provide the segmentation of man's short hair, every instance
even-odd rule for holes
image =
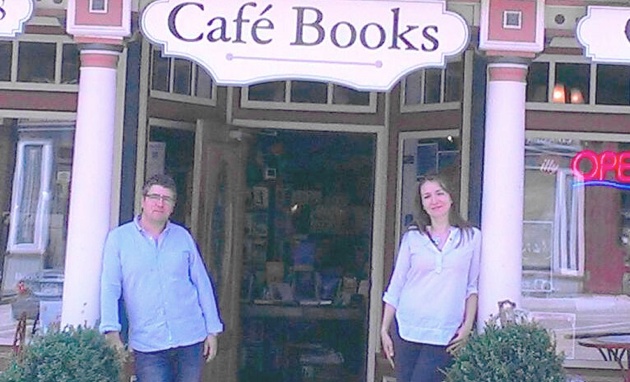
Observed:
[[[175,198],[177,195],[177,190],[176,185],[172,177],[164,174],[156,174],[147,179],[143,187],[143,196],[146,196],[152,186],[157,185],[168,189],[172,191]]]

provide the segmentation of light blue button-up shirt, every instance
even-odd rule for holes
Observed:
[[[446,346],[464,320],[465,302],[468,296],[477,293],[480,266],[481,232],[474,227],[470,235],[466,235],[461,229],[451,228],[447,241],[441,251],[435,246],[428,236],[415,229],[408,230],[402,238],[393,273],[388,287],[382,300],[396,309],[396,317],[400,336],[407,341]]]
[[[157,240],[142,230],[137,219],[114,229],[109,233],[104,246],[103,263],[101,282],[101,320],[99,329],[102,333],[121,330],[118,303],[120,296],[124,298],[129,324],[129,344],[132,349],[144,352],[157,351],[201,342],[210,334],[216,334],[223,331],[223,325],[220,319],[212,285],[194,241],[188,231],[182,227],[169,222]]]

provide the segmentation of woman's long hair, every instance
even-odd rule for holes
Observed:
[[[461,233],[457,247],[461,244],[464,237],[465,236],[467,240],[471,239],[473,234],[473,226],[460,215],[458,206],[454,196],[454,192],[443,176],[435,173],[431,173],[422,177],[419,182],[417,192],[419,199],[419,203],[418,218],[414,225],[424,234],[430,236],[427,227],[431,225],[431,218],[422,206],[422,200],[421,189],[424,184],[428,182],[435,182],[449,195],[452,201],[448,216],[450,225],[459,229]]]

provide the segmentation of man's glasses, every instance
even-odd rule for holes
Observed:
[[[164,195],[156,194],[146,194],[145,197],[152,201],[153,201],[157,202],[161,200],[163,202],[171,205],[175,203],[175,199],[172,197]]]

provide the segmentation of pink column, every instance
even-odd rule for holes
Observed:
[[[116,69],[120,50],[119,46],[96,44],[87,44],[81,47],[81,61],[79,91],[71,184],[69,220],[65,266],[65,277],[63,294],[62,327],[68,324],[94,326],[99,317],[99,293],[102,249],[105,238],[110,228],[114,133],[116,105]]]
[[[522,232],[524,184],[525,105],[527,65],[511,63],[493,63],[488,65],[488,75],[486,105],[486,120],[482,208],[482,232],[483,242],[479,291],[479,309],[478,320],[482,323],[499,310],[496,302],[509,299],[521,307],[522,247]]]

